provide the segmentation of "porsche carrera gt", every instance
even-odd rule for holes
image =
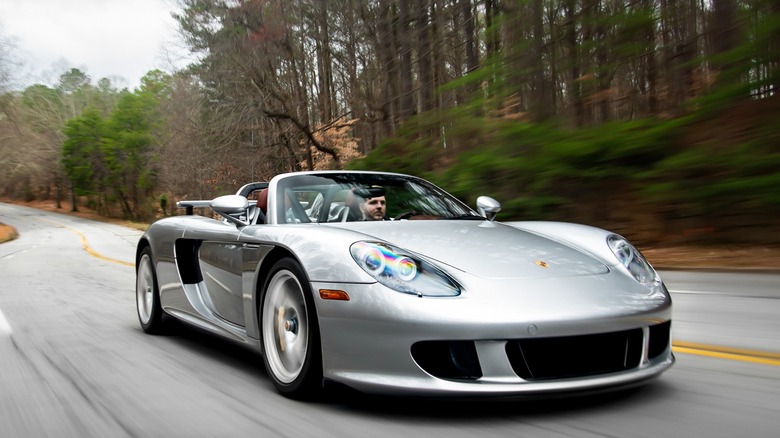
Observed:
[[[179,202],[186,214],[164,218],[152,224],[138,242],[136,262],[136,304],[141,327],[148,333],[160,333],[173,318],[257,350],[277,391],[296,399],[318,393],[329,380],[367,393],[434,396],[521,396],[599,391],[644,384],[670,368],[675,361],[671,347],[672,299],[659,275],[636,248],[620,235],[589,226],[557,222],[496,222],[500,204],[488,196],[477,198],[475,210],[431,183],[417,177],[384,172],[326,171],[290,173],[241,187],[236,194],[213,199]],[[382,210],[370,217],[366,207],[373,199]]]

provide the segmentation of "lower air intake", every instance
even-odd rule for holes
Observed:
[[[588,335],[547,338],[512,340],[507,343],[506,352],[515,373],[524,380],[537,380],[569,378],[624,371],[638,366],[641,360],[643,335],[641,328],[625,331]]]
[[[412,357],[421,368],[428,373],[438,378],[454,380],[476,380],[483,376],[474,343],[470,341],[423,341],[413,345],[411,349]]]

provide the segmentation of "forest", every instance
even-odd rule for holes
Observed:
[[[90,208],[105,216],[147,221],[175,213],[175,201],[233,193],[244,182],[269,179],[280,172],[313,169],[363,169],[397,171],[425,177],[471,205],[479,194],[492,196],[503,204],[498,220],[564,220],[613,229],[638,242],[780,244],[780,0],[178,0],[178,31],[195,61],[179,72],[149,71],[136,89],[119,89],[110,81],[72,67],[61,72],[57,82],[16,89],[11,85],[15,66],[11,45],[0,33],[0,197],[19,200],[49,199],[66,209]]]

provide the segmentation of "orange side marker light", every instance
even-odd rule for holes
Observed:
[[[321,298],[326,300],[330,300],[349,301],[350,299],[348,295],[345,291],[339,290],[324,289],[320,289],[319,292]]]

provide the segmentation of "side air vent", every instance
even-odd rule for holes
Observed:
[[[175,243],[175,251],[176,263],[181,279],[184,284],[196,284],[203,280],[203,277],[199,267],[198,258],[198,252],[200,245],[200,241],[187,239],[178,239]]]

